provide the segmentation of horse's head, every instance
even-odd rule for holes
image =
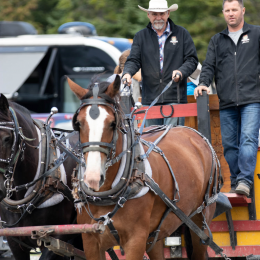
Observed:
[[[5,179],[6,174],[8,174],[8,168],[10,164],[11,158],[13,154],[12,150],[14,147],[14,140],[15,136],[13,130],[12,130],[14,127],[9,109],[9,104],[6,98],[3,94],[0,94],[0,201],[6,196]]]
[[[106,164],[108,160],[115,151],[117,136],[117,127],[120,121],[118,117],[118,102],[114,100],[119,92],[121,81],[119,76],[116,76],[115,81],[112,83],[103,82],[99,84],[92,84],[87,90],[81,87],[68,78],[68,82],[71,89],[81,101],[81,105],[75,114],[73,120],[74,129],[78,130],[80,133],[80,138],[86,163],[86,170],[84,174],[84,182],[93,190],[98,191],[105,179],[106,169]]]

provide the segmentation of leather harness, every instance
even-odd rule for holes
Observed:
[[[100,192],[94,192],[87,188],[82,179],[78,170],[74,179],[75,183],[77,198],[74,203],[82,203],[91,218],[97,221],[102,221],[109,228],[120,246],[120,239],[118,233],[114,227],[111,219],[130,197],[132,188],[147,186],[153,192],[161,198],[168,207],[156,231],[150,234],[149,238],[154,237],[152,245],[148,250],[150,251],[156,242],[163,221],[171,211],[179,218],[192,230],[201,238],[202,243],[210,246],[216,253],[221,255],[227,259],[223,253],[223,249],[219,247],[213,242],[211,233],[202,211],[211,204],[215,203],[223,181],[220,172],[217,170],[221,168],[215,152],[210,143],[206,138],[197,131],[191,128],[188,129],[197,132],[208,145],[212,153],[212,166],[210,177],[203,204],[189,217],[184,214],[176,205],[180,198],[178,185],[175,176],[167,159],[163,152],[157,145],[173,126],[159,126],[147,131],[143,133],[145,120],[148,110],[156,103],[160,96],[159,95],[147,110],[141,127],[138,132],[135,132],[133,124],[134,118],[129,117],[124,119],[128,136],[128,142],[127,149],[115,158],[110,159],[109,167],[122,158],[123,154],[127,153],[128,157],[127,163],[128,167],[128,171],[123,179],[123,186],[120,182],[115,188],[108,191]],[[155,181],[143,171],[133,166],[141,162],[153,151],[161,154],[167,165],[172,175],[175,185],[174,199],[170,200]],[[94,120],[98,114],[98,105],[105,105],[110,107],[114,113],[117,120],[117,110],[112,108],[110,104],[102,99],[98,98],[98,84],[95,84],[93,91],[93,99],[86,99],[82,100],[82,104],[73,117],[76,123],[78,113],[83,106],[92,105],[90,115]],[[89,207],[85,207],[89,203],[99,206],[110,205],[115,205],[113,211],[96,219],[92,214]],[[204,219],[204,226],[208,229],[210,236],[207,236],[205,232],[200,229],[191,219],[194,215],[202,212]],[[141,139],[141,135],[163,131],[162,135],[155,141],[151,143]],[[139,141],[150,148],[144,155],[136,154],[136,147]],[[210,187],[213,181],[213,195],[209,198]],[[171,81],[163,90],[162,95],[171,85]],[[93,143],[85,143],[80,146],[83,147],[93,145]],[[95,142],[95,145],[103,146],[102,142]],[[90,146],[85,152],[93,151]],[[113,258],[115,257],[111,250],[109,250]],[[114,137],[111,143],[114,144]],[[116,128],[114,132],[119,131]],[[105,152],[100,149],[99,152]],[[131,115],[135,114],[132,111]],[[216,165],[215,169],[212,167]],[[114,189],[118,186],[120,188]]]
[[[17,222],[12,224],[6,223],[3,224],[4,227],[12,227],[16,225],[27,215],[32,213],[34,209],[38,207],[47,200],[52,197],[54,193],[60,193],[67,199],[71,201],[75,200],[72,198],[71,189],[60,180],[60,174],[58,169],[63,162],[68,158],[68,155],[74,158],[79,163],[83,162],[79,159],[81,155],[75,153],[75,151],[71,151],[62,143],[77,133],[74,132],[66,136],[64,136],[63,130],[59,129],[59,132],[54,133],[54,130],[50,128],[50,124],[45,124],[39,120],[34,120],[34,124],[41,131],[41,140],[39,140],[39,144],[41,143],[42,147],[41,158],[41,165],[39,178],[29,183],[14,187],[12,187],[12,183],[14,171],[19,158],[26,148],[24,140],[29,142],[36,139],[27,138],[22,134],[22,130],[19,126],[15,111],[10,106],[10,110],[13,122],[6,122],[0,123],[0,128],[8,129],[14,131],[14,139],[10,157],[7,159],[1,159],[1,161],[7,163],[7,167],[3,169],[0,169],[6,179],[5,183],[9,183],[6,187],[7,191],[7,196],[1,203],[6,209],[12,212],[21,214],[21,216]],[[11,199],[12,193],[27,189],[36,184],[32,193],[22,200],[15,201]],[[52,151],[57,146],[64,151],[59,158]],[[19,147],[23,147],[23,149],[19,148],[15,156],[15,146]],[[26,143],[37,150],[39,146],[34,147]]]
[[[200,237],[203,243],[210,246],[216,253],[221,255],[227,259],[222,250],[213,242],[211,233],[204,217],[204,223],[210,234],[209,238],[191,219],[195,214],[202,213],[203,209],[215,202],[222,184],[222,178],[218,168],[220,171],[220,165],[214,150],[207,139],[194,129],[188,128],[198,133],[208,145],[212,153],[212,166],[210,178],[208,186],[203,203],[191,216],[187,216],[176,206],[176,202],[180,200],[178,185],[175,176],[167,159],[163,152],[157,145],[170,130],[172,126],[158,126],[143,133],[144,124],[148,110],[156,103],[160,96],[157,97],[147,110],[141,127],[138,132],[134,130],[134,120],[134,110],[129,117],[124,118],[123,122],[119,122],[117,109],[114,102],[109,101],[104,98],[100,98],[98,83],[94,85],[93,92],[93,99],[83,99],[79,108],[76,112],[73,118],[73,126],[76,131],[80,130],[77,120],[78,113],[84,106],[91,105],[90,115],[94,121],[99,116],[99,110],[98,105],[104,105],[110,107],[115,115],[116,125],[111,143],[97,142],[89,142],[78,145],[72,149],[68,149],[61,143],[74,134],[75,132],[59,139],[52,132],[49,125],[40,128],[41,130],[46,127],[46,144],[47,148],[46,153],[47,157],[45,166],[41,176],[36,180],[30,183],[16,187],[11,192],[22,190],[42,181],[41,188],[43,185],[52,191],[65,188],[62,182],[58,181],[50,188],[52,180],[46,181],[50,176],[57,180],[55,175],[55,171],[65,160],[69,156],[73,158],[77,164],[73,174],[75,204],[83,202],[85,208],[91,218],[97,221],[102,221],[108,227],[120,246],[120,239],[117,231],[114,227],[111,219],[127,200],[139,192],[142,187],[146,186],[163,200],[168,208],[165,212],[161,221],[157,229],[148,238],[154,237],[151,247],[147,250],[151,250],[157,240],[162,222],[171,211],[177,216],[192,230]],[[98,151],[107,155],[106,170],[121,159],[126,153],[126,165],[125,170],[121,179],[116,187],[104,192],[96,192],[89,190],[82,181],[81,174],[81,166],[85,166],[83,159],[83,154],[92,151]],[[152,152],[159,153],[165,161],[172,175],[175,185],[174,199],[170,200],[163,192],[155,181],[145,173],[141,163]],[[21,205],[20,212],[22,215],[20,219],[31,212],[45,200],[45,189],[42,188],[32,200],[25,205]],[[85,203],[89,203],[100,206],[109,205],[115,205],[114,210],[105,215],[95,219],[90,210],[85,207]],[[127,149],[123,151],[117,156],[115,156],[115,149],[119,131],[127,135]],[[51,142],[53,146],[58,146],[63,152],[60,157],[50,162],[49,155],[50,153],[48,148]],[[163,132],[161,136],[151,143],[141,139],[141,135],[155,132]],[[145,145],[149,147],[147,152],[142,156],[137,148],[140,141]],[[17,123],[14,118],[14,122],[10,122],[10,125],[14,127],[16,142],[19,133]],[[1,202],[10,210],[15,210],[18,206],[12,206],[5,201]],[[209,198],[209,193],[212,182],[214,182],[213,189],[213,196]],[[171,81],[160,94],[162,95],[171,85]],[[14,154],[13,149],[8,161],[13,161]],[[71,199],[69,194],[64,191],[64,196]],[[112,257],[115,258],[112,250],[108,250]],[[10,225],[4,224],[8,227],[16,225],[18,222]],[[119,128],[119,123],[124,124]],[[215,161],[216,168],[213,167]]]

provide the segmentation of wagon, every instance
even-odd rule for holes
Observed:
[[[185,125],[197,129],[205,135],[211,142],[217,154],[221,164],[221,170],[224,180],[224,185],[221,190],[228,198],[232,205],[232,209],[225,212],[213,219],[213,221],[210,226],[214,242],[224,249],[224,253],[229,257],[243,257],[247,259],[260,259],[260,207],[259,203],[260,197],[260,148],[257,155],[257,161],[254,178],[254,186],[249,197],[232,193],[228,193],[230,189],[230,173],[228,165],[224,158],[222,145],[219,112],[219,103],[217,95],[208,95],[208,101],[203,101],[197,110],[194,104],[196,101],[193,96],[188,96],[188,104],[174,106],[175,116],[185,116]],[[165,258],[187,258],[182,231],[180,229],[179,234],[173,234],[173,237],[165,239]],[[208,252],[210,257],[217,257],[213,251],[209,248]],[[170,113],[170,108],[165,108],[164,114]],[[159,111],[157,108],[157,117],[160,117]],[[142,119],[140,115],[138,119]]]

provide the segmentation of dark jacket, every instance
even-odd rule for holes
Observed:
[[[220,109],[252,103],[260,102],[260,82],[259,78],[260,72],[260,27],[244,23],[242,35],[240,37],[236,46],[232,39],[228,35],[228,28],[212,37],[209,44],[205,62],[203,64],[202,71],[200,77],[200,84],[208,86],[210,85],[214,75],[217,88],[217,91],[220,103]]]
[[[166,40],[164,48],[164,58],[163,73],[160,72],[159,49],[159,45],[156,32],[153,30],[150,22],[147,27],[136,34],[134,38],[130,54],[125,64],[123,75],[129,73],[132,77],[141,67],[142,77],[142,103],[146,105],[150,104],[162,91],[167,84],[172,80],[172,72],[175,70],[179,70],[182,72],[183,78],[180,84],[180,103],[187,103],[187,77],[191,75],[195,70],[197,68],[198,60],[195,47],[192,39],[187,30],[174,24],[171,19],[168,19],[171,28],[171,32]],[[172,86],[161,97],[158,102],[159,103],[177,102],[177,83],[173,82]],[[175,36],[176,38],[177,42],[173,41]]]

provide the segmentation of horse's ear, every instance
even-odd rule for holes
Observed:
[[[9,104],[7,99],[4,95],[0,93],[0,111],[7,115],[8,115],[9,108]]]
[[[121,84],[121,79],[119,75],[116,75],[114,82],[109,85],[107,90],[106,93],[108,95],[113,98],[117,95],[115,94],[118,94]]]
[[[89,90],[87,89],[85,89],[80,86],[74,82],[68,77],[67,76],[67,80],[70,88],[75,95],[80,99],[81,99],[87,94]]]

